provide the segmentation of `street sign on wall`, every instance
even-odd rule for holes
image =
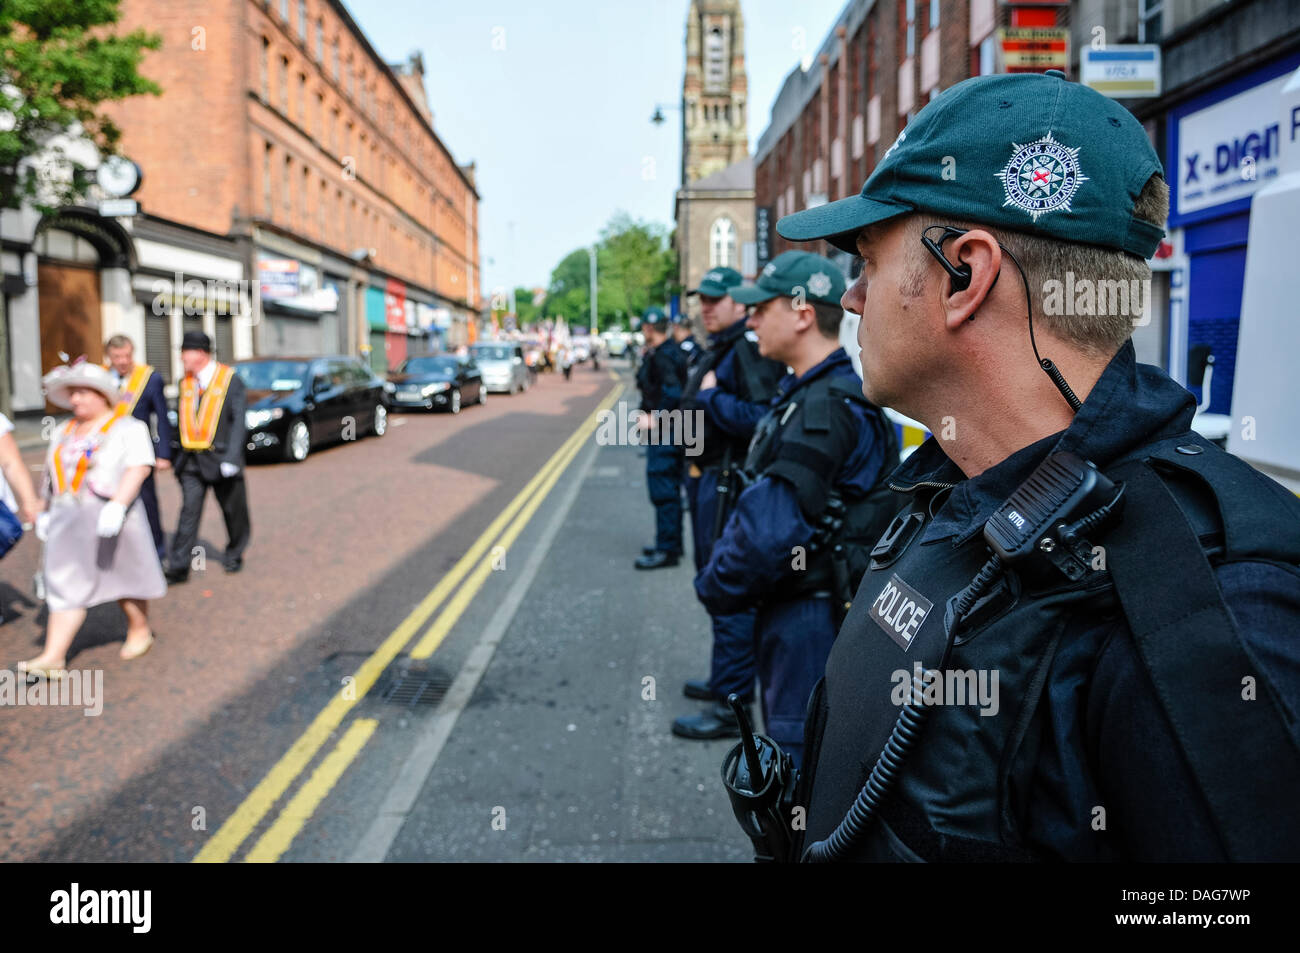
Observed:
[[[1102,49],[1083,48],[1080,58],[1080,83],[1112,98],[1143,98],[1160,96],[1162,91],[1161,49],[1157,44],[1113,46]]]
[[[766,206],[758,206],[755,211],[755,220],[756,230],[755,234],[756,264],[756,271],[766,265],[770,259],[770,234],[772,209]]]
[[[1051,69],[1066,71],[1068,67],[1069,30],[1057,28],[1008,28],[1000,31],[1004,68],[1006,73],[1041,72]]]

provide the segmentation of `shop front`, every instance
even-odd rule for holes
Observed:
[[[1186,344],[1182,354],[1171,354],[1171,365],[1176,366],[1199,348],[1214,356],[1209,413],[1228,414],[1232,404],[1252,196],[1277,178],[1286,152],[1300,148],[1300,129],[1294,116],[1283,115],[1281,89],[1300,63],[1300,55],[1292,55],[1235,78],[1169,111],[1167,172],[1171,189],[1170,229],[1179,229],[1188,274],[1186,328],[1177,327],[1181,316],[1174,314],[1171,337]],[[1187,380],[1188,387],[1197,390],[1200,380]]]
[[[324,279],[320,270],[313,264],[270,251],[258,250],[257,257],[261,317],[259,355],[290,355],[311,356],[336,353],[339,348],[340,322],[340,290],[336,282]]]

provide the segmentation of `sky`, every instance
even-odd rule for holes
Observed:
[[[459,164],[477,161],[483,293],[491,294],[496,287],[546,287],[552,268],[571,250],[592,244],[616,210],[672,228],[674,193],[680,183],[680,104],[688,0],[479,0],[467,4],[425,0],[345,0],[347,8],[379,54],[388,62],[404,61],[412,51],[422,51],[435,130]],[[749,90],[750,153],[767,125],[772,103],[789,71],[818,49],[847,0],[741,0]],[[649,122],[656,105],[663,105],[666,122],[657,126]]]

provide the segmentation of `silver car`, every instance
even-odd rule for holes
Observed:
[[[485,342],[473,345],[470,349],[470,354],[481,370],[483,385],[489,392],[520,393],[528,388],[530,381],[522,346],[507,342]]]

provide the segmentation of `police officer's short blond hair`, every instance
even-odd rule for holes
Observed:
[[[969,222],[950,221],[920,211],[911,217],[919,229],[929,224],[948,225],[963,229],[980,228],[990,233],[1016,256],[1024,270],[1032,294],[1034,324],[1098,357],[1112,356],[1131,335],[1138,317],[1131,307],[1115,313],[1056,313],[1044,306],[1050,281],[1065,283],[1071,273],[1074,281],[1088,280],[1096,287],[1115,287],[1110,283],[1121,282],[1127,288],[1134,282],[1147,282],[1152,276],[1147,261],[1121,250],[1077,243]],[[1155,174],[1149,178],[1134,204],[1134,216],[1163,227],[1168,216],[1170,191],[1164,179]],[[908,244],[912,258],[902,291],[907,296],[920,294],[934,262],[919,241]],[[1019,295],[1024,294],[1013,262],[1004,261],[1003,269],[1010,271]]]

